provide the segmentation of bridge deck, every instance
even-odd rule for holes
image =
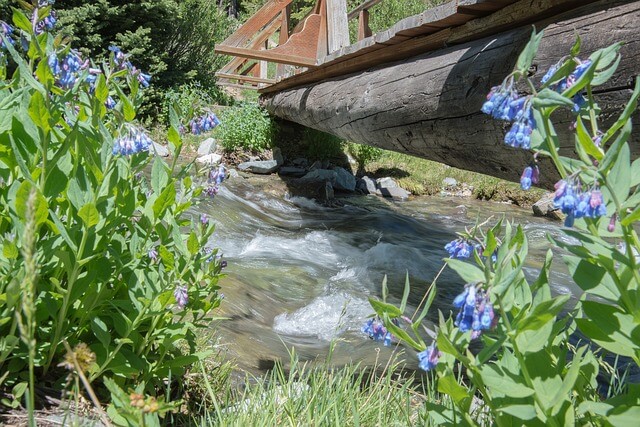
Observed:
[[[315,66],[311,66],[307,70],[260,89],[260,93],[272,93],[311,83],[360,71],[382,64],[408,58],[419,54],[474,40],[514,28],[535,23],[540,20],[586,4],[596,0],[540,0],[528,1],[506,0],[454,0],[414,16],[402,20],[388,30],[377,33],[358,42],[320,58]]]

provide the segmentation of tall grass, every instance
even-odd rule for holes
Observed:
[[[403,376],[399,362],[391,362],[386,367],[367,368],[354,364],[338,368],[327,364],[315,365],[300,362],[296,354],[292,353],[288,369],[279,363],[264,379],[247,378],[247,387],[241,392],[228,392],[224,400],[216,401],[213,393],[210,397],[215,403],[208,414],[197,420],[197,424],[203,426],[366,426],[386,426],[423,424],[424,401],[436,399],[435,388],[428,377],[421,376],[418,380],[412,372]]]

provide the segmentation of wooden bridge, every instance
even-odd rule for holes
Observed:
[[[345,0],[319,0],[304,20],[290,31],[290,0],[270,0],[229,38],[216,47],[216,51],[235,56],[218,74],[221,84],[255,88],[262,94],[261,102],[272,114],[352,141],[410,154],[462,168],[517,181],[522,170],[531,160],[531,152],[506,146],[502,143],[507,124],[490,119],[479,111],[487,93],[510,72],[520,51],[529,38],[532,25],[545,32],[532,72],[535,78],[541,77],[549,67],[569,51],[577,35],[581,36],[583,56],[618,41],[623,41],[622,58],[617,74],[606,85],[598,87],[596,93],[605,121],[615,119],[629,97],[636,76],[640,74],[640,1],[602,0],[454,0],[401,21],[388,30],[372,35],[368,25],[369,9],[382,0],[369,0],[348,13]],[[556,116],[561,138],[568,136],[572,117],[568,114]],[[542,163],[543,185],[550,185],[558,178],[550,164]],[[358,42],[349,44],[348,20],[358,17]],[[634,118],[635,129],[632,150],[636,157],[640,155],[638,114]],[[564,138],[565,152],[573,148],[573,139]]]

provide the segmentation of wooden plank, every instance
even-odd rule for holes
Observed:
[[[573,9],[580,4],[591,3],[596,0],[520,0],[488,16],[472,20],[461,26],[454,28],[447,28],[424,36],[411,38],[398,45],[377,47],[374,55],[364,55],[360,52],[354,52],[349,55],[338,56],[330,62],[325,62],[320,66],[263,89],[260,93],[270,93],[317,81],[363,70],[381,64],[398,60],[423,53],[497,33],[506,29],[531,24],[550,15]],[[373,50],[374,46],[367,46],[360,51]],[[361,43],[365,44],[368,39],[364,39]]]
[[[275,20],[257,34],[251,42],[247,48],[257,50],[278,28],[281,25],[278,20]],[[235,57],[227,64],[220,69],[220,71],[225,72],[233,73],[246,62],[247,58],[239,57]]]
[[[458,167],[517,181],[523,168],[531,161],[531,152],[506,146],[502,141],[509,125],[481,113],[480,109],[489,90],[511,72],[521,50],[530,38],[530,28],[525,25],[480,39],[411,57],[410,59],[367,69],[367,73],[354,73],[262,97],[261,102],[272,114],[352,141],[419,156]],[[640,28],[635,24],[640,18],[640,1],[602,0],[537,21],[536,27],[545,31],[534,64],[537,70],[533,77],[536,84],[549,68],[567,54],[574,42],[576,33],[582,38],[582,58],[596,50],[618,41],[624,41],[618,72],[608,84],[596,88],[597,101],[602,110],[602,128],[607,128],[618,116],[631,94],[634,76],[640,75]],[[554,116],[564,154],[571,155],[574,135],[568,128],[575,119],[569,111],[557,111]],[[547,158],[541,161],[541,185],[551,187],[558,176]],[[640,139],[640,115],[633,116],[634,126],[633,141]],[[631,147],[633,157],[640,156],[640,143]],[[513,17],[524,20],[524,15],[517,15],[515,9],[505,10]],[[541,2],[528,0],[522,3],[533,7]],[[451,37],[464,28],[448,30]]]
[[[288,5],[282,13],[281,25],[280,25],[278,45],[284,45],[288,41],[289,37],[289,29],[291,10],[291,5]],[[286,71],[285,64],[277,64],[276,71],[276,78],[284,76]]]
[[[223,79],[243,81],[249,82],[260,83],[272,84],[277,82],[273,79],[242,75],[225,73],[217,72],[215,76]]]
[[[348,16],[348,20],[350,20],[358,16],[361,11],[370,9],[374,6],[384,0],[367,0],[358,6],[348,13],[347,18]]]
[[[294,55],[284,54],[273,52],[276,49],[272,49],[265,51],[259,51],[251,49],[226,46],[220,45],[216,45],[216,51],[220,53],[247,58],[260,60],[264,60],[297,66],[312,67],[316,65],[316,60]]]
[[[364,9],[359,12],[358,33],[358,41],[359,41],[372,36],[372,31],[369,25],[369,10]]]
[[[258,90],[259,88],[258,86],[250,85],[246,85],[234,83],[223,81],[219,81],[215,83],[219,86],[229,87],[233,88],[242,89],[254,90]]]
[[[253,15],[237,30],[220,44],[233,47],[240,47],[246,44],[255,34],[261,30],[268,24],[272,22],[280,12],[286,8],[293,0],[269,0],[266,4]]]
[[[347,7],[346,0],[327,0],[327,41],[328,53],[330,53],[338,50],[345,46],[350,45],[349,32],[347,16]]]

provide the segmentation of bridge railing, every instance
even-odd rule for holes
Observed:
[[[347,14],[347,19],[351,20],[358,16],[358,41],[368,37],[372,36],[372,31],[369,25],[369,9],[378,4],[384,0],[366,0]]]

